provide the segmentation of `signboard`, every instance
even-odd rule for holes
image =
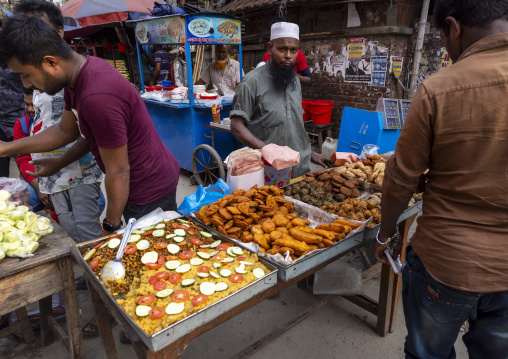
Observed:
[[[179,16],[171,16],[173,17],[158,18],[136,23],[135,32],[136,41],[140,44],[176,44],[185,42],[185,20]]]
[[[403,57],[397,56],[392,56],[390,57],[391,61],[391,69],[396,79],[400,78],[401,73],[402,69],[403,61]]]
[[[234,19],[210,16],[210,17],[188,15],[186,18],[187,42],[195,44],[222,44],[239,45],[241,42],[241,21],[238,19]]]

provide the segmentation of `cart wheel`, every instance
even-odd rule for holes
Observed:
[[[213,147],[204,144],[196,147],[193,152],[191,166],[192,164],[193,177],[198,184],[211,184],[216,182],[220,178],[226,181],[226,175],[223,162],[219,155]]]

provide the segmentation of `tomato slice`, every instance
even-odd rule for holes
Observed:
[[[225,256],[221,254],[218,254],[212,257],[212,261],[217,262],[222,262],[220,261],[224,260]]]
[[[191,259],[194,255],[194,252],[192,251],[184,251],[179,254],[179,258],[185,260]]]
[[[98,249],[106,242],[104,241],[102,242],[101,242],[94,247],[93,249],[97,250]]]
[[[93,270],[98,266],[99,261],[99,257],[96,257],[92,259],[89,263],[90,268]]]
[[[227,251],[228,247],[225,243],[223,243],[219,244],[216,248],[216,250],[223,251]]]
[[[149,278],[148,283],[151,285],[155,284],[158,280],[159,282],[159,277],[158,279],[157,275],[153,275],[153,276]]]
[[[142,296],[137,299],[137,304],[140,305],[148,305],[155,301],[155,297],[156,298],[154,294],[149,294]]]
[[[229,278],[231,282],[235,283],[239,283],[239,282],[243,281],[243,276],[240,274],[231,274]]]
[[[165,257],[161,255],[160,254],[158,260],[157,264],[159,264],[161,266],[165,264]]]
[[[204,242],[200,240],[199,239],[194,237],[195,238],[191,238],[191,243],[196,246],[200,246],[204,244]]]
[[[241,257],[236,258],[237,261],[245,261],[247,258],[243,256]]]
[[[109,240],[115,238],[120,238],[123,236],[119,234],[117,235],[115,235],[108,238]]]
[[[171,273],[169,278],[169,282],[175,285],[179,283],[182,279],[182,275],[179,273]]]
[[[178,303],[186,301],[189,297],[190,295],[188,294],[190,293],[185,290],[181,289],[174,292],[171,296],[171,300],[176,303]]]
[[[166,271],[161,271],[154,275],[157,279],[164,280],[165,280],[169,279],[170,275],[170,273]]]
[[[146,263],[145,266],[149,269],[154,270],[158,269],[163,265],[156,263]]]
[[[167,248],[168,244],[164,242],[158,242],[154,244],[155,249],[163,249]]]
[[[198,266],[197,271],[203,273],[208,273],[210,271],[210,267],[206,266]]]
[[[198,306],[204,304],[208,299],[208,297],[207,296],[203,294],[200,294],[196,296],[191,301],[193,306]]]
[[[180,257],[173,255],[168,255],[170,256],[166,256],[166,260],[168,261],[172,260],[176,260]]]
[[[172,224],[172,228],[177,229],[181,229],[188,230],[189,228],[190,227],[184,224],[174,223]]]
[[[124,253],[129,255],[134,253],[138,250],[136,245],[132,243],[126,246],[124,250]]]
[[[158,281],[153,284],[153,286],[154,290],[158,291],[162,290],[166,288],[167,284],[165,281],[161,280]]]
[[[164,316],[165,314],[165,308],[161,307],[153,307],[149,312],[149,314],[148,314],[151,319],[158,319]]]
[[[181,242],[176,244],[180,247],[183,247],[187,245],[188,243],[185,241]]]
[[[152,230],[142,233],[142,236],[148,236],[152,234],[153,232],[153,230]]]
[[[191,229],[190,229],[186,231],[188,232],[187,233],[190,235],[195,235],[195,231]]]
[[[202,228],[194,225],[190,225],[191,228],[198,230],[202,230]]]

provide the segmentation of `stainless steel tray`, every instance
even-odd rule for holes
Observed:
[[[297,261],[293,264],[288,266],[283,265],[274,261],[269,258],[260,257],[278,269],[277,273],[279,280],[286,281],[297,277],[303,273],[318,266],[324,262],[341,254],[362,243],[364,239],[364,232],[362,231],[351,236],[351,237],[344,239],[330,247],[325,248],[321,250],[317,250],[312,252],[304,258]],[[235,243],[235,244],[248,250],[243,242],[225,236],[211,227],[206,225],[198,220],[194,219],[198,223],[216,236]]]
[[[110,294],[102,285],[81,255],[78,259],[81,268],[89,274],[89,278],[100,285],[100,287],[107,296],[108,300],[106,306],[114,306],[123,316],[146,346],[154,353],[169,345],[176,340],[192,332],[201,326],[215,319],[221,315],[236,307],[254,296],[267,290],[277,284],[277,268],[268,261],[260,257],[259,259],[271,272],[256,281],[251,283],[234,293],[173,324],[158,332],[150,335],[143,331],[125,311],[117,304],[115,299]],[[79,249],[87,249],[92,248],[105,239],[98,239],[84,243],[75,245]],[[233,242],[228,238],[221,235],[221,239],[228,242]]]

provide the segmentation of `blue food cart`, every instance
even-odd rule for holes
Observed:
[[[219,178],[225,179],[225,171],[222,159],[239,147],[239,142],[231,133],[228,126],[214,125],[211,109],[203,103],[196,103],[194,96],[194,89],[193,82],[199,79],[200,73],[193,77],[191,50],[191,45],[239,45],[239,54],[240,70],[242,65],[241,20],[236,17],[218,13],[207,13],[205,14],[173,15],[150,18],[134,21],[137,47],[138,61],[140,68],[142,91],[145,92],[140,49],[140,45],[147,44],[185,44],[186,71],[188,82],[188,101],[177,103],[169,101],[160,101],[144,99],[147,109],[160,137],[178,161],[181,168],[193,172],[193,179],[199,184],[214,182]],[[221,119],[228,117],[232,107],[232,100],[221,102]]]

